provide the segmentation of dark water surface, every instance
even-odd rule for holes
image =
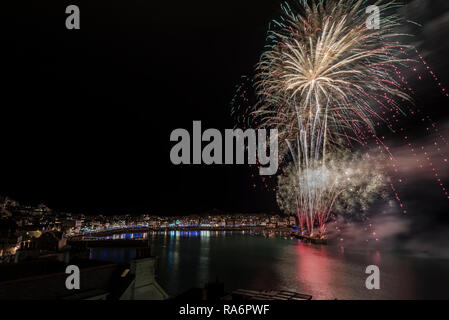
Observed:
[[[114,235],[115,238],[150,237],[152,245],[152,253],[158,257],[157,280],[170,296],[174,296],[193,287],[203,287],[206,282],[218,279],[225,283],[226,291],[241,288],[259,290],[280,289],[289,290],[312,295],[316,299],[449,299],[449,259],[426,258],[373,249],[363,246],[349,249],[338,245],[320,246],[303,243],[299,241],[280,237],[268,238],[237,232],[217,232],[211,231],[189,232],[172,231],[164,233]],[[135,256],[135,250],[131,248],[97,248],[91,250],[91,258],[122,262],[128,261]],[[380,290],[367,290],[364,282],[368,276],[365,272],[366,266],[375,264],[380,268]]]

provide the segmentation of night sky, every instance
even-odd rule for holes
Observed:
[[[193,120],[201,120],[204,128],[227,129],[235,126],[230,114],[230,102],[242,75],[251,75],[263,49],[269,20],[278,17],[280,1],[241,0],[213,1],[175,1],[111,0],[77,1],[16,1],[1,12],[8,25],[3,51],[7,53],[2,65],[2,76],[5,81],[1,88],[0,135],[2,141],[0,193],[29,204],[45,203],[50,207],[70,211],[105,214],[130,212],[143,213],[149,212],[165,214],[192,213],[214,209],[243,212],[268,212],[277,210],[274,193],[266,191],[261,184],[254,188],[253,170],[245,166],[173,166],[170,161],[170,132],[177,128],[191,129]],[[415,43],[444,83],[449,87],[448,48],[449,13],[447,1],[412,1],[406,12],[424,26],[416,29]],[[416,102],[444,127],[447,121],[449,100],[440,93],[431,78],[421,82],[410,80],[417,91]],[[66,30],[65,25],[65,7],[70,4],[79,5],[81,12],[81,30]],[[417,119],[411,118],[403,124],[419,139],[422,130]],[[428,189],[424,182],[405,195],[414,199]],[[433,205],[440,207],[440,213],[448,209],[447,201],[439,194]],[[393,137],[391,143],[400,145],[402,139]],[[432,193],[423,203],[435,197]]]

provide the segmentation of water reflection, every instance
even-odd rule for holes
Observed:
[[[333,276],[331,267],[329,265],[328,248],[324,246],[315,247],[310,244],[305,244],[301,242],[296,242],[296,252],[295,259],[297,267],[296,278],[299,282],[301,286],[306,286],[309,292],[325,292],[330,293],[332,290],[331,285]]]
[[[157,277],[159,282],[170,295],[176,295],[194,287],[203,287],[206,282],[215,280],[216,276],[225,283],[226,291],[241,288],[260,290],[269,289],[281,289],[310,294],[316,299],[393,299],[428,298],[449,298],[449,260],[424,259],[404,256],[385,250],[369,250],[363,246],[355,248],[344,247],[340,245],[317,246],[279,237],[270,238],[237,232],[197,231],[169,231],[167,232],[152,232],[146,235],[150,240],[153,254],[158,257]],[[133,248],[98,248],[91,251],[91,258],[121,262],[128,261],[136,256]],[[366,267],[371,264],[378,265],[381,271],[381,290],[369,290],[365,289]],[[121,235],[120,239],[128,239],[126,235]]]

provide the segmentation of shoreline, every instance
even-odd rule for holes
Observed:
[[[160,232],[183,231],[199,232],[204,231],[238,231],[281,232],[285,232],[292,233],[292,227],[275,227],[251,226],[249,227],[172,227],[162,228],[144,227],[140,227],[117,229],[105,230],[89,232],[78,235],[69,236],[67,240],[82,240],[87,237],[88,239],[95,240],[91,238],[99,237],[103,237],[117,234],[134,233]]]

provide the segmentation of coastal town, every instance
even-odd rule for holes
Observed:
[[[138,215],[130,214],[105,215],[101,214],[94,215],[64,212],[51,209],[44,204],[40,204],[36,206],[25,205],[7,197],[0,197],[0,263],[17,261],[20,257],[16,254],[19,249],[34,249],[40,253],[48,251],[59,252],[67,248],[67,242],[71,239],[77,239],[94,235],[105,235],[117,233],[138,231],[143,232],[151,231],[184,230],[213,230],[217,231],[224,230],[288,230],[295,225],[295,218],[287,215],[271,214],[226,213],[215,210],[208,212],[183,216],[162,216],[150,213]]]
[[[175,234],[193,235],[224,231],[248,233],[258,236],[263,235],[270,238],[277,234],[290,233],[295,224],[295,218],[285,215],[271,214],[227,213],[215,209],[208,212],[187,215],[129,214],[86,214],[65,212],[53,209],[44,204],[26,205],[7,197],[0,197],[0,298],[39,299],[51,297],[57,299],[134,300],[148,299],[153,300],[168,299],[169,295],[159,284],[156,278],[156,258],[153,254],[148,234],[162,233],[162,237],[171,237]],[[129,250],[135,252],[129,262],[120,262],[103,259],[91,255],[91,250],[107,250],[107,248]],[[67,266],[77,266],[86,280],[81,291],[69,291],[60,284],[66,282]],[[226,296],[222,283],[207,283],[205,289],[191,288],[179,296],[197,297],[200,290],[202,300],[204,295],[222,297]],[[257,296],[268,298],[267,294],[273,295],[277,292],[264,293],[244,290],[226,294],[228,299]],[[312,297],[283,291],[282,298],[306,300]],[[121,237],[129,234],[132,237]]]

